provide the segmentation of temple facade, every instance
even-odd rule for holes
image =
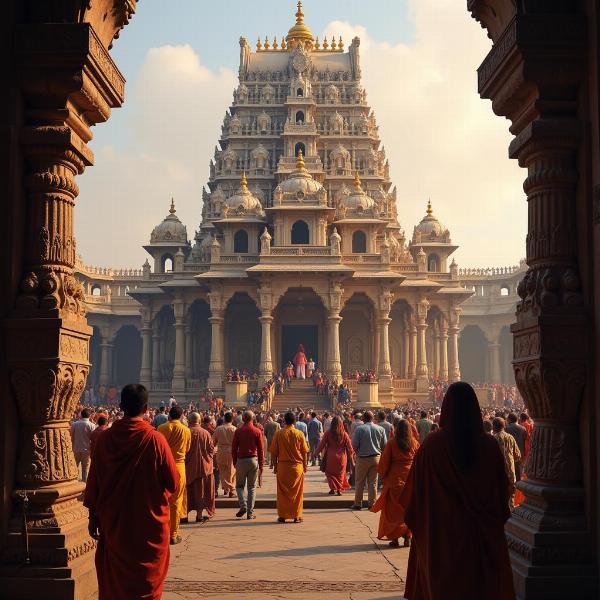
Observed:
[[[354,38],[346,52],[342,38],[318,41],[307,26],[299,3],[296,22],[280,43],[259,40],[254,51],[244,37],[240,39],[239,84],[223,121],[222,134],[210,164],[210,177],[202,199],[202,220],[191,244],[185,225],[179,221],[173,201],[167,217],[155,227],[145,248],[153,260],[144,265],[139,282],[126,292],[139,303],[141,339],[140,381],[162,398],[166,390],[194,398],[204,386],[222,390],[225,372],[231,368],[247,369],[266,381],[292,358],[300,342],[328,377],[340,381],[348,371],[376,370],[382,403],[425,392],[430,377],[460,378],[458,347],[461,305],[473,292],[460,284],[457,265],[448,259],[457,247],[428,204],[424,217],[407,240],[397,218],[397,199],[375,118],[361,82],[360,39]],[[110,361],[104,335],[100,356],[105,367],[100,380],[107,380]]]

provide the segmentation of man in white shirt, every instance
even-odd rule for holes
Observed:
[[[90,413],[89,409],[83,409],[79,420],[72,423],[70,430],[74,455],[77,468],[81,464],[82,481],[86,483],[90,464],[90,438],[92,433],[96,427],[89,419]]]
[[[168,409],[170,410],[173,406],[177,404],[176,400],[174,396],[175,395],[171,395],[168,402]]]

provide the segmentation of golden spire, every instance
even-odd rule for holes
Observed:
[[[319,38],[317,35],[315,42],[315,49],[318,50],[320,49],[320,43]]]
[[[335,36],[332,36],[331,49],[334,50],[336,49],[336,45]]]
[[[279,46],[277,40],[277,36],[274,36],[273,46],[272,46],[274,50],[277,50]]]
[[[265,50],[267,50],[270,48],[269,39],[268,41],[268,36],[265,36],[264,47]]]
[[[303,45],[308,41],[311,48],[312,46],[314,39],[311,29],[304,23],[304,14],[301,1],[298,1],[298,9],[295,15],[296,17],[296,23],[289,31],[286,37],[287,42],[295,41]]]
[[[257,51],[260,51],[262,47],[262,45],[260,37],[260,35],[257,40],[256,47]]]
[[[328,49],[329,45],[328,41],[327,40],[327,36],[324,37],[323,45],[323,49],[326,50]]]
[[[281,49],[284,50],[287,48],[286,43],[285,36],[282,36],[281,39]]]
[[[242,174],[241,181],[241,189],[242,193],[246,193],[248,191],[246,175],[245,174],[245,170]]]
[[[359,176],[358,171],[356,171],[355,174],[354,183],[354,187],[357,192],[361,192],[362,191],[361,184],[361,180]]]
[[[427,213],[427,216],[431,216],[433,213],[431,202],[430,198],[428,201],[426,213]]]
[[[300,149],[298,152],[296,165],[296,169],[301,171],[305,170],[305,162],[304,162],[302,150]]]
[[[303,1],[299,0],[297,4],[297,11],[295,15],[296,17],[296,23],[299,24],[303,24],[304,22],[304,14],[303,9],[302,2]]]
[[[338,50],[343,51],[344,45],[343,41],[341,36],[339,36],[338,46]]]
[[[173,196],[171,199],[171,205],[169,211],[170,214],[175,214],[176,211]]]

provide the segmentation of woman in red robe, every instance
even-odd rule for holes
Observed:
[[[100,600],[129,600],[140,598],[148,600],[160,600],[164,581],[169,566],[169,498],[176,488],[180,477],[166,438],[142,418],[147,408],[147,392],[143,385],[130,384],[121,391],[121,407],[125,415],[98,437],[85,491],[84,504],[90,511],[90,533],[98,542],[95,558]]]
[[[351,489],[347,478],[347,468],[348,458],[353,456],[354,452],[349,435],[345,431],[342,419],[338,416],[334,416],[332,420],[330,428],[322,437],[316,451],[317,455],[324,451],[325,469],[325,473],[330,490],[328,494],[341,496],[341,491]]]
[[[510,492],[501,452],[495,439],[484,432],[477,398],[472,387],[465,382],[456,382],[448,388],[442,406],[439,430],[428,435],[418,451],[400,500],[405,510],[405,521],[413,536],[409,559],[405,596],[409,600],[514,600],[515,596],[504,526],[510,515],[508,504]]]
[[[400,502],[400,498],[413,462],[414,457],[419,446],[417,438],[413,436],[412,428],[407,420],[400,420],[396,427],[394,435],[387,443],[381,456],[377,471],[383,478],[383,484],[382,493],[370,509],[371,512],[381,512],[378,530],[378,539],[389,539],[391,547],[399,547],[399,537],[404,538],[404,546],[408,547],[410,543],[410,534],[408,528],[404,522],[404,511]]]

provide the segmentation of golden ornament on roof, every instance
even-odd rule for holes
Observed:
[[[304,15],[301,0],[298,3],[298,9],[296,13],[296,23],[288,32],[285,40],[289,43],[290,41],[303,42],[309,42],[312,47],[314,41],[314,37],[311,30],[304,22]]]

